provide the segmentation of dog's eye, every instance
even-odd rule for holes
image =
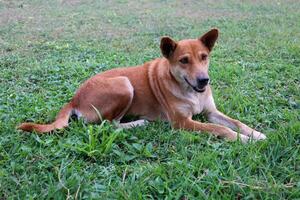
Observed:
[[[200,58],[202,61],[207,59],[208,55],[206,54],[202,54],[201,53]]]
[[[185,57],[179,60],[179,62],[183,64],[187,64],[189,61],[188,62],[188,57]]]

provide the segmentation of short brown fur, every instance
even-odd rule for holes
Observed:
[[[74,113],[82,117],[88,122],[94,123],[100,121],[99,111],[103,119],[119,121],[126,115],[133,115],[151,121],[158,119],[169,121],[173,127],[177,128],[202,132],[202,131],[226,138],[230,140],[235,140],[240,137],[243,142],[247,142],[251,136],[255,140],[266,139],[265,135],[251,128],[239,121],[232,119],[218,111],[215,105],[209,83],[208,69],[209,63],[209,56],[214,44],[218,37],[218,29],[213,29],[197,39],[190,39],[177,42],[168,37],[162,37],[160,47],[164,57],[156,59],[139,66],[124,68],[118,68],[103,72],[92,77],[82,84],[70,102],[64,106],[53,123],[46,125],[30,123],[23,123],[18,128],[24,131],[35,131],[40,133],[49,132],[56,129],[61,129],[67,126],[70,115]],[[193,120],[192,116],[199,113],[204,113],[211,123],[204,123]],[[241,134],[235,132],[239,130]]]

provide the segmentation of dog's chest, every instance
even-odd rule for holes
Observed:
[[[184,94],[184,98],[182,98],[182,100],[178,107],[180,112],[185,115],[188,116],[192,114],[193,115],[201,113],[203,111],[206,99],[206,95],[198,93],[193,93],[185,95]]]
[[[193,115],[201,113],[203,111],[204,105],[205,100],[204,95],[195,95],[193,96],[192,96],[189,100],[191,108],[191,111]]]

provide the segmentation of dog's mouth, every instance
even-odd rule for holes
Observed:
[[[206,90],[205,86],[201,88],[196,87],[198,86],[193,86],[188,80],[185,76],[184,79],[188,84],[190,86],[191,86],[194,91],[201,93],[205,91]]]

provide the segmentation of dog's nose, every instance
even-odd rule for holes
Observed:
[[[197,78],[197,83],[199,88],[201,88],[207,85],[209,81],[209,78]]]

